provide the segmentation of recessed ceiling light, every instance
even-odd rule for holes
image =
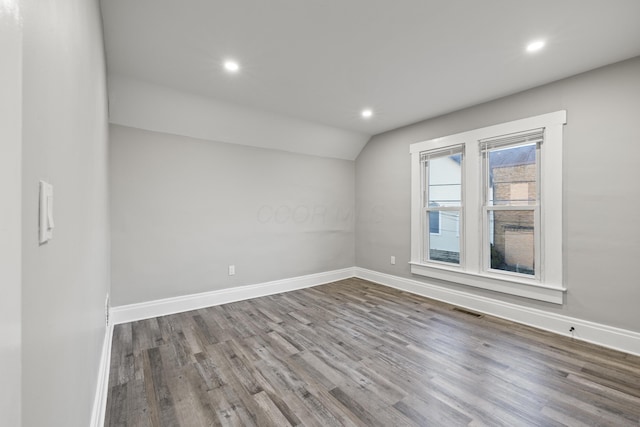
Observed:
[[[532,42],[527,45],[526,50],[531,53],[534,52],[541,50],[545,45],[545,41],[541,40],[537,40]]]
[[[224,68],[229,72],[234,73],[238,71],[239,71],[240,67],[238,63],[236,61],[232,60],[226,60],[224,63]]]
[[[373,113],[371,109],[365,109],[361,112],[361,116],[364,118],[368,118],[372,117]]]

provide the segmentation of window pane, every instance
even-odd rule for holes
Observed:
[[[428,212],[429,228],[430,232],[429,237],[429,246],[428,251],[429,260],[432,260],[458,264],[460,263],[460,248],[459,227],[460,213],[456,211],[434,211]],[[431,218],[438,216],[438,233],[433,233]]]
[[[440,212],[436,211],[432,211],[430,212],[429,213],[429,229],[431,234],[440,234]]]
[[[534,218],[534,212],[530,210],[514,210],[512,211],[489,211],[490,263],[492,269],[517,272],[522,274],[535,275]]]
[[[537,145],[533,144],[489,150],[489,190],[488,197],[489,205],[535,205],[537,198],[537,187],[536,183],[537,177]]]
[[[428,164],[428,206],[432,207],[437,206],[461,206],[461,154],[447,155],[429,159]]]

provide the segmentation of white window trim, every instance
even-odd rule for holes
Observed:
[[[562,142],[563,126],[566,122],[566,110],[550,113],[411,144],[410,149],[412,170],[411,175],[412,198],[411,203],[411,273],[466,285],[554,303],[562,305],[565,289],[563,285],[562,242]],[[542,230],[540,246],[541,254],[540,278],[529,279],[523,276],[497,273],[483,271],[483,252],[482,191],[482,166],[479,140],[537,128],[545,128],[544,141],[541,145],[540,176],[541,214],[540,221]],[[421,166],[420,154],[425,151],[441,149],[461,144],[465,146],[464,153],[463,194],[463,241],[464,265],[450,267],[445,265],[422,261],[422,245],[423,239]],[[477,230],[465,234],[464,230]]]

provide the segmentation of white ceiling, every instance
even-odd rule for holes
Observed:
[[[640,0],[256,0],[102,0],[108,69],[111,74],[121,75],[223,102],[370,135],[527,89],[614,62],[640,55]],[[224,58],[237,58],[243,69],[236,75],[230,75],[221,69]],[[533,55],[525,52],[526,43],[537,38],[547,39],[547,48]],[[363,107],[373,108],[375,116],[364,121],[359,114]]]

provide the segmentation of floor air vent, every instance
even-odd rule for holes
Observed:
[[[455,306],[452,310],[478,318],[484,317],[483,316],[483,314],[482,314],[467,310],[467,309],[456,307]]]

